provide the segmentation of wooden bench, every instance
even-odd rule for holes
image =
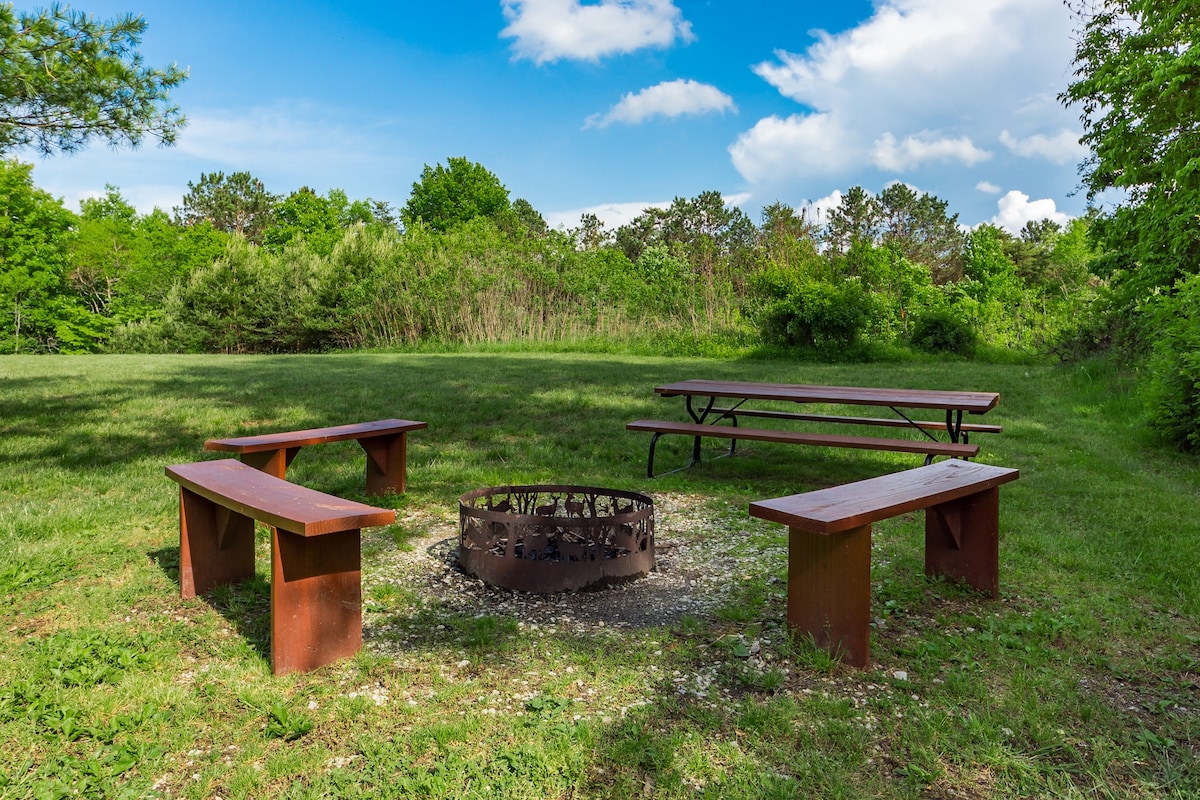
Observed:
[[[1018,478],[1018,470],[953,460],[825,489],[750,503],[750,515],[789,526],[789,546],[787,592],[787,623],[792,630],[811,635],[818,644],[841,654],[848,663],[863,668],[869,660],[871,523],[925,508],[925,573],[930,576],[940,576],[965,583],[996,598],[998,594],[998,539],[999,485]]]
[[[208,439],[204,445],[204,449],[236,453],[242,462],[279,478],[286,478],[286,470],[303,446],[355,439],[367,453],[366,474],[366,494],[379,495],[391,492],[402,493],[406,490],[406,435],[410,431],[428,428],[427,422],[396,419],[376,421],[323,428],[222,439]]]
[[[718,418],[730,418],[736,426],[738,416],[811,422],[906,428],[945,431],[949,429],[946,421],[916,421],[903,418],[880,418],[793,412],[769,410],[733,408],[712,408],[710,413]],[[957,426],[960,433],[962,443],[969,443],[969,433],[1002,433],[1002,426],[973,423],[962,423]]]
[[[346,500],[293,484],[232,459],[166,466],[166,474],[180,485],[180,583],[183,598],[204,594],[216,585],[240,582],[254,576],[254,520],[271,525],[271,660],[274,675],[310,670],[358,651],[361,647],[361,567],[360,528],[393,524],[396,512]]]
[[[743,440],[891,451],[924,454],[928,465],[936,455],[963,459],[977,456],[979,449],[978,445],[947,443],[928,440],[913,440],[821,434],[769,429],[756,429],[731,426],[651,420],[638,420],[627,424],[627,430],[653,433],[650,444],[646,477],[654,477],[655,448],[659,438],[670,433],[695,437],[691,461],[685,468],[693,466],[700,461],[700,440],[704,437],[726,438],[734,442]]]

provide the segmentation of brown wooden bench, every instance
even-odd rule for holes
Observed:
[[[182,597],[189,598],[207,592],[216,585],[240,582],[254,576],[254,520],[272,526],[271,607],[271,659],[274,675],[309,670],[354,653],[361,649],[361,528],[393,524],[396,512],[336,497],[293,484],[232,459],[166,466],[166,474],[180,485],[180,580]]]
[[[928,430],[948,431],[949,427],[946,421],[920,421],[903,418],[880,418],[793,412],[756,409],[730,408],[712,408],[709,413],[717,418],[730,418],[735,424],[738,416],[826,423],[905,428],[915,428],[923,431]],[[969,433],[1002,433],[1002,426],[974,423],[961,423],[956,426],[960,434],[962,443],[969,443]]]
[[[846,662],[861,668],[869,662],[871,524],[875,522],[925,508],[925,571],[928,576],[941,576],[967,584],[994,597],[998,595],[998,539],[999,485],[1019,478],[1016,469],[952,460],[821,490],[750,503],[750,515],[789,526],[787,621],[792,630],[811,635],[816,643],[841,653]]]
[[[969,458],[978,455],[978,445],[873,437],[833,435],[770,429],[756,429],[731,426],[651,420],[638,420],[627,424],[627,430],[652,433],[647,464],[647,477],[654,477],[655,448],[660,437],[669,433],[695,437],[691,461],[684,469],[696,465],[700,459],[700,439],[706,437],[726,438],[735,441],[759,441],[820,446],[877,450],[924,454],[928,463],[935,457]]]
[[[204,445],[204,449],[236,453],[242,462],[279,478],[286,478],[286,470],[302,447],[352,439],[357,440],[367,454],[366,473],[366,494],[379,495],[391,492],[402,493],[406,490],[406,435],[410,431],[428,428],[427,422],[395,419],[368,422],[314,429],[222,439],[208,439]]]

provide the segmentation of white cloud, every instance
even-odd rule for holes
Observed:
[[[628,53],[648,47],[666,48],[678,40],[686,42],[695,39],[690,26],[672,0],[602,0],[584,5],[580,0],[502,0],[503,12],[508,24],[501,32],[501,37],[514,39],[513,47],[516,58],[528,58],[539,64],[565,59],[596,60],[609,55]]]
[[[754,73],[804,109],[785,119],[779,114],[760,121],[730,148],[734,166],[751,185],[771,178],[780,167],[795,179],[813,179],[842,171],[844,183],[864,183],[862,165],[901,172],[917,168],[963,169],[995,156],[977,143],[997,141],[1001,131],[1019,121],[1023,130],[1057,130],[1069,125],[1072,114],[1052,100],[1070,76],[1073,52],[1070,13],[1060,4],[1037,0],[876,0],[872,16],[854,28],[840,33],[813,32],[814,40],[803,50],[778,49],[772,58],[753,67]],[[1044,142],[1032,137],[1021,144],[1045,156],[1063,143],[1058,136]]]
[[[1068,129],[1064,129],[1053,136],[1037,134],[1019,140],[1007,130],[1001,131],[999,139],[1003,145],[1016,154],[1025,157],[1039,157],[1058,164],[1064,164],[1081,161],[1088,151],[1079,141],[1080,134]]]
[[[579,227],[583,214],[592,214],[599,218],[607,231],[611,232],[630,222],[649,208],[669,208],[671,201],[608,203],[578,209],[548,212],[543,215],[551,229],[569,229]]]
[[[993,224],[1017,235],[1028,221],[1038,221],[1048,218],[1060,224],[1065,224],[1070,221],[1070,216],[1057,211],[1055,201],[1051,199],[1030,200],[1029,196],[1022,192],[1014,190],[1004,195],[998,202],[998,213],[990,220]]]
[[[934,138],[929,132],[923,132],[918,136],[908,136],[900,143],[891,132],[885,132],[875,143],[871,161],[882,169],[899,172],[910,169],[931,161],[954,161],[970,166],[991,158],[993,154],[976,147],[966,135],[955,139],[945,138]]]
[[[988,181],[980,181],[975,187],[977,191],[987,194],[999,194],[1002,190],[1000,187]]]
[[[846,149],[845,143],[854,137],[851,133],[840,128],[838,118],[829,114],[792,115],[785,119],[775,116],[762,119],[750,130],[740,135],[729,149],[735,169],[751,183],[765,183],[792,178],[801,178],[816,174],[831,175],[848,165],[854,154]]]
[[[655,116],[673,118],[685,115],[696,115],[737,111],[732,98],[713,86],[695,81],[682,79],[658,84],[635,93],[627,93],[608,113],[594,115],[587,120],[586,127],[604,127],[615,122],[637,124]]]

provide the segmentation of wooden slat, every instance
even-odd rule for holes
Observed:
[[[303,536],[316,536],[328,533],[390,524],[395,521],[395,510],[378,508],[326,494],[279,479],[233,459],[223,459],[170,466],[166,467],[166,474],[182,486],[200,496],[243,515]]]
[[[391,436],[428,427],[427,422],[399,419],[382,420],[322,428],[221,439],[210,439],[205,442],[204,449],[240,453],[247,453],[305,446],[354,439],[362,439],[383,436]]]
[[[928,454],[967,458],[977,456],[979,449],[978,445],[945,443],[930,441],[894,439],[874,437],[830,435],[800,432],[650,420],[638,420],[627,424],[627,430],[681,435],[796,444]]]
[[[710,414],[717,415],[737,416],[844,424],[854,424],[903,428],[916,427],[947,430],[945,421],[909,421],[898,418],[875,418],[803,413],[755,409],[712,408]],[[1002,426],[971,423],[962,423],[960,430],[969,432],[1002,433]]]
[[[693,379],[657,387],[655,392],[666,397],[684,395],[718,397],[730,397],[760,400],[776,400],[790,402],[819,403],[961,410],[976,414],[984,413],[998,405],[999,393],[883,388],[826,386],[727,381],[697,380]]]
[[[990,489],[1018,478],[1018,470],[965,461],[946,461],[831,488],[750,503],[750,515],[816,533],[829,534],[853,529],[907,512],[926,508]]]

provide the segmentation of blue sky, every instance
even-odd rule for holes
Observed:
[[[35,164],[34,180],[72,207],[112,183],[140,210],[173,209],[202,173],[249,171],[280,195],[304,186],[403,205],[423,168],[462,155],[497,174],[513,198],[525,198],[555,226],[577,227],[581,212],[595,213],[612,228],[650,206],[715,189],[758,221],[762,207],[775,202],[823,208],[855,184],[876,193],[897,180],[947,201],[966,226],[991,221],[1017,231],[1027,219],[1066,219],[1085,210],[1078,187],[1079,115],[1055,100],[1071,78],[1072,21],[1060,0],[738,0],[437,0],[421,2],[222,0],[79,0],[71,6],[105,19],[133,11],[149,23],[141,49],[148,65],[179,64],[191,77],[172,94],[190,120],[175,147],[117,151],[100,144],[72,156],[16,155]]]

